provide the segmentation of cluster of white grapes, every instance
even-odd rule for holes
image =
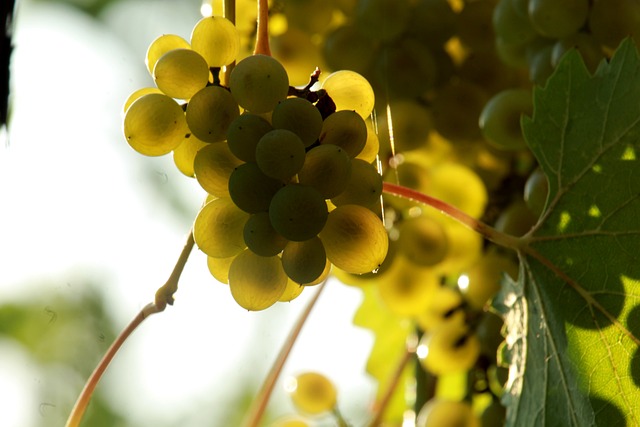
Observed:
[[[147,53],[147,65],[158,87],[137,90],[125,104],[124,134],[131,147],[142,154],[156,156],[173,152],[176,165],[185,175],[194,176],[209,196],[196,218],[193,229],[195,243],[208,257],[208,265],[213,276],[229,285],[233,297],[239,305],[249,310],[262,310],[279,301],[289,301],[299,295],[305,285],[318,284],[328,276],[332,264],[347,272],[361,274],[376,270],[385,258],[388,246],[387,233],[379,215],[382,178],[373,162],[377,153],[377,141],[363,118],[371,112],[374,102],[373,91],[364,78],[352,71],[336,72],[327,77],[316,92],[311,86],[319,76],[315,72],[310,84],[303,89],[290,87],[287,72],[279,62],[270,56],[254,54],[235,63],[238,54],[239,38],[234,25],[223,17],[210,16],[202,19],[194,27],[190,43],[176,35],[163,35],[152,43]],[[221,83],[219,72],[223,66],[231,70]]]

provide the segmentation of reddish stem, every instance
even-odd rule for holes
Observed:
[[[271,56],[271,53],[269,43],[268,22],[269,18],[268,13],[268,0],[258,0],[257,34],[255,48],[253,53]]]

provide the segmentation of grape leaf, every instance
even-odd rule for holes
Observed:
[[[564,57],[544,88],[535,90],[533,118],[523,118],[523,129],[528,143],[549,181],[549,194],[545,211],[531,233],[523,238],[519,253],[521,264],[518,283],[507,283],[502,292],[502,306],[508,328],[504,357],[510,364],[510,376],[502,402],[508,407],[507,426],[640,426],[640,165],[637,158],[640,153],[640,58],[633,42],[625,41],[609,62],[603,62],[592,77],[577,52],[571,52]]]

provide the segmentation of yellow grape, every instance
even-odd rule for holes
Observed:
[[[144,87],[146,88],[141,88],[131,93],[125,102],[122,110],[126,113],[126,112],[132,103],[141,97],[147,94],[154,93],[161,94],[162,92],[161,90],[155,87]]]
[[[143,96],[134,101],[125,113],[123,129],[125,137],[132,148],[142,154],[150,156],[159,156],[169,153],[181,143],[189,132],[183,110],[176,101],[164,94],[151,93]]]
[[[229,78],[229,87],[232,94],[240,106],[255,114],[267,113],[273,110],[279,102],[287,98],[289,87],[289,79],[285,69],[274,57],[263,55],[252,55],[239,62],[233,69]]]
[[[351,173],[345,190],[331,200],[334,205],[338,206],[346,204],[355,204],[371,208],[376,205],[380,205],[380,200],[383,184],[382,177],[378,172],[377,168],[370,163],[360,159],[353,159],[351,163]]]
[[[333,410],[337,402],[337,390],[331,381],[325,376],[319,373],[313,372],[306,372],[297,375],[295,378],[290,378],[286,385],[287,391],[289,391],[293,404],[302,412],[310,414],[319,414]]]
[[[278,301],[281,302],[289,302],[296,298],[301,294],[305,287],[305,286],[299,284],[295,282],[289,278],[287,282],[286,288],[284,292],[281,296]]]
[[[278,301],[285,291],[289,279],[284,271],[279,257],[262,257],[247,249],[239,254],[232,262],[229,271],[229,286],[233,297],[240,306],[251,311],[258,311],[266,309]]]
[[[322,88],[326,90],[328,94],[334,102],[337,110],[349,110],[356,111],[361,117],[365,118],[369,117],[375,104],[375,97],[373,89],[367,80],[359,74],[353,71],[345,70],[341,70],[331,74],[326,78],[322,84]]]
[[[217,142],[224,141],[230,124],[239,116],[239,109],[238,105],[228,90],[218,86],[209,86],[202,89],[192,96],[188,104],[186,112],[186,120],[191,131],[200,139],[206,142]]]
[[[330,144],[324,144],[315,147],[307,152],[304,165],[298,174],[298,179],[301,184],[308,185],[316,189],[325,198],[335,197],[344,191],[348,183],[351,172],[351,160],[347,153],[340,147]]]
[[[206,86],[209,80],[209,69],[206,62],[202,56],[195,51],[188,49],[174,49],[166,53],[159,58],[153,70],[153,77],[156,84],[161,91],[172,98],[189,99],[197,92]]]
[[[337,267],[349,273],[362,274],[373,271],[380,267],[386,256],[388,248],[388,236],[380,218],[367,208],[357,205],[342,205],[333,210],[329,214],[325,225],[319,235],[325,247],[328,259]]]
[[[447,162],[434,167],[430,172],[430,183],[428,193],[429,195],[444,201],[472,216],[478,218],[483,214],[488,200],[487,190],[479,176],[471,169],[463,165],[451,162]]]
[[[371,120],[367,119],[366,121],[367,129],[367,137],[366,142],[364,147],[361,151],[356,157],[357,159],[361,159],[369,163],[376,161],[380,148],[380,144],[378,136],[372,124]]]
[[[173,150],[173,159],[176,166],[183,174],[189,177],[194,177],[195,172],[194,169],[194,163],[197,152],[201,149],[208,145],[208,144],[200,140],[194,135],[190,135],[177,147]]]
[[[191,36],[191,42],[192,48],[203,56],[210,67],[220,67],[230,64],[235,61],[239,51],[240,43],[238,31],[231,21],[223,17],[217,16],[203,17],[194,27]]]
[[[156,38],[149,46],[147,50],[145,61],[148,71],[152,76],[154,68],[159,58],[169,51],[175,49],[189,49],[191,46],[186,40],[179,36],[174,34],[166,34]]]
[[[409,218],[401,222],[399,228],[400,235],[398,241],[398,246],[400,250],[411,262],[424,267],[436,265],[445,259],[449,251],[449,242],[446,228],[442,223],[431,219],[427,215],[414,218]]]
[[[249,219],[249,215],[238,208],[230,198],[221,198],[210,201],[199,212],[195,220],[193,228],[194,239],[199,248],[206,254],[212,257],[221,258],[231,257],[238,254],[246,248],[243,236],[243,230],[245,222]]]
[[[355,158],[362,150],[365,147],[367,139],[367,129],[365,121],[355,111],[343,110],[337,111],[330,115],[324,120],[319,138],[320,144],[332,144],[341,147],[351,158]]]
[[[418,427],[481,427],[481,424],[469,403],[462,401],[445,400],[440,398],[434,398],[426,403],[421,409],[418,414],[415,426]]]
[[[231,152],[227,144],[223,142],[208,144],[196,153],[193,165],[196,179],[205,191],[217,197],[229,197],[228,182],[231,175],[235,168],[243,164]]]
[[[228,275],[230,266],[232,262],[235,258],[235,256],[224,258],[216,258],[209,256],[207,258],[207,266],[209,271],[213,277],[221,283],[228,284]]]

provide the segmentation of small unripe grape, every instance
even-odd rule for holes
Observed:
[[[293,403],[300,411],[310,414],[319,414],[333,410],[337,402],[337,390],[331,381],[325,376],[319,373],[313,372],[306,372],[289,379],[285,387],[289,393]]]
[[[589,0],[530,0],[528,7],[529,15],[532,26],[542,35],[549,38],[563,38],[577,32],[586,22],[589,12]]]
[[[367,127],[363,118],[353,111],[347,110],[341,110],[329,115],[324,121],[319,139],[321,144],[331,144],[341,147],[351,158],[355,158],[362,150],[366,144],[367,136]]]
[[[320,192],[323,197],[327,199],[334,197],[343,192],[347,185],[351,172],[351,160],[347,153],[340,147],[330,144],[325,144],[315,147],[307,152],[305,162],[298,174],[299,183],[311,186]]]
[[[273,228],[270,221],[268,212],[262,212],[251,215],[244,226],[243,233],[244,239],[247,247],[255,253],[262,256],[274,256],[282,252],[288,242],[285,238],[277,233]]]
[[[340,70],[329,75],[322,84],[322,88],[325,89],[335,104],[337,110],[350,110],[355,111],[363,118],[369,117],[375,104],[375,97],[373,89],[367,80],[362,76],[355,72],[347,70]]]

